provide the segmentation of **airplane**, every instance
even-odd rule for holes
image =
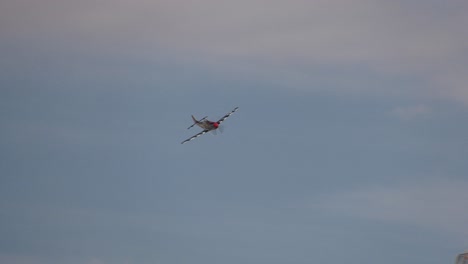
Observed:
[[[189,129],[196,125],[203,129],[201,132],[181,142],[181,144],[183,144],[194,139],[211,131],[216,132],[216,131],[219,127],[220,124],[231,115],[238,110],[238,107],[235,107],[232,111],[223,116],[222,118],[215,122],[207,120],[207,116],[203,117],[202,119],[198,120],[192,115],[192,119],[195,123],[193,124],[186,129]]]

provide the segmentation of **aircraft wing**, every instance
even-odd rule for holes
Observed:
[[[238,107],[235,107],[232,111],[227,114],[217,121],[218,124],[220,124],[231,115],[238,110]]]
[[[207,133],[208,132],[210,131],[208,130],[204,130],[199,133],[187,139],[180,143],[183,144],[184,144],[184,143],[192,140],[198,137]]]

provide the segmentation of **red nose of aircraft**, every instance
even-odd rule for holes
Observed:
[[[214,122],[213,125],[216,129],[217,128],[219,127],[219,124],[216,122]]]

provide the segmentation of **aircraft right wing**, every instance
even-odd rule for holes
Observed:
[[[198,137],[207,133],[208,132],[210,131],[208,130],[204,130],[199,133],[181,142],[181,144],[185,144],[184,143],[192,140]]]

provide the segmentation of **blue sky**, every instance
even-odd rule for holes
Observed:
[[[467,1],[378,1],[374,0],[292,1],[143,1],[93,1],[17,0],[0,3],[0,125],[0,263],[24,264],[63,263],[77,264],[140,263],[176,264],[221,263],[321,263],[333,260],[351,263],[449,263],[468,247],[468,160],[468,33]],[[197,128],[187,131],[191,114],[217,119],[237,106],[240,110],[225,121],[225,133],[216,136],[208,134],[186,144],[179,143],[197,132]]]

